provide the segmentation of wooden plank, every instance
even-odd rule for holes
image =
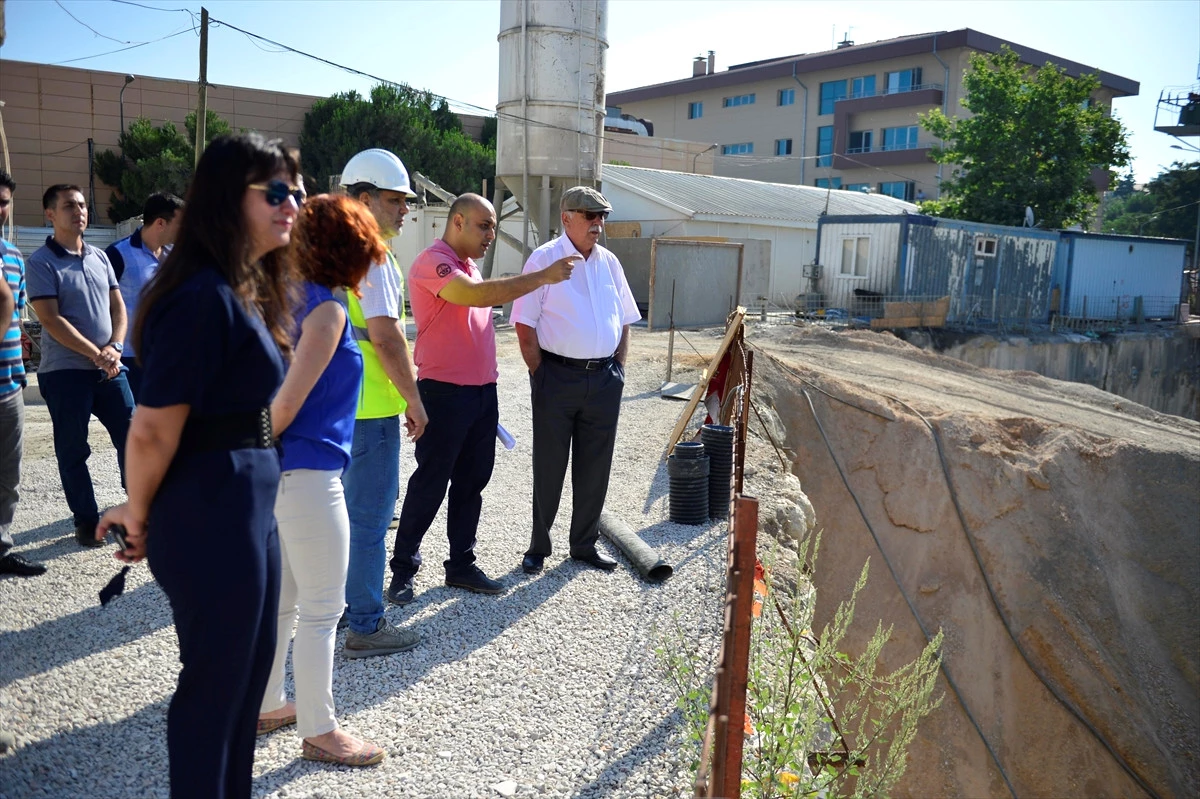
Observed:
[[[932,327],[937,328],[944,327],[946,319],[945,315],[940,316],[917,316],[897,318],[877,318],[871,320],[871,329],[887,329],[917,327]]]
[[[706,370],[702,374],[701,379],[676,423],[662,457],[666,459],[682,436],[698,404],[705,396],[710,379],[732,342],[741,332],[746,309],[740,306],[730,315],[724,338]]]

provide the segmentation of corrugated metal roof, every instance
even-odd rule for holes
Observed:
[[[610,183],[653,200],[658,199],[685,210],[691,217],[714,216],[746,218],[747,222],[757,219],[812,225],[824,214],[845,215],[917,213],[917,206],[888,196],[841,190],[829,191],[813,187],[763,182],[743,179],[624,166],[603,165],[603,183]]]

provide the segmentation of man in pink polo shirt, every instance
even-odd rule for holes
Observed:
[[[536,273],[483,281],[472,259],[483,257],[496,236],[497,218],[493,206],[482,196],[465,193],[450,206],[444,237],[422,252],[413,263],[408,280],[412,313],[417,329],[414,357],[418,375],[418,390],[430,421],[415,445],[416,468],[409,482],[398,524],[388,599],[399,606],[414,600],[413,580],[421,565],[420,544],[450,487],[447,526],[450,555],[445,564],[445,584],[484,594],[501,594],[504,585],[488,577],[475,563],[474,549],[482,502],[481,495],[493,471],[498,413],[496,382],[498,375],[492,309],[538,288],[568,279],[579,254],[569,254]]]

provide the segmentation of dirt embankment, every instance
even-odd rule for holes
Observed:
[[[945,665],[961,693],[961,702],[943,677],[944,705],[923,724],[898,796],[1007,796],[1011,788],[1021,796],[1194,796],[1200,790],[1200,424],[1158,413],[1093,388],[1023,373],[995,372],[920,351],[889,337],[783,328],[754,335],[756,400],[787,451],[824,536],[817,574],[819,625],[847,594],[865,559],[871,558],[871,578],[858,603],[858,647],[880,619],[895,626],[887,670],[914,658],[925,641],[905,595],[928,631],[945,630]],[[916,412],[929,419],[942,441],[950,488],[933,435]]]

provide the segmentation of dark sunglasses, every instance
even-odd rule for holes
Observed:
[[[290,185],[281,179],[274,179],[264,183],[249,184],[248,188],[263,191],[266,202],[273,207],[279,206],[284,203],[289,196],[293,198],[298,206],[303,204],[306,195],[301,187]]]
[[[607,219],[611,211],[586,211],[578,209],[573,209],[575,213],[584,215],[588,222],[599,220],[597,219]]]

